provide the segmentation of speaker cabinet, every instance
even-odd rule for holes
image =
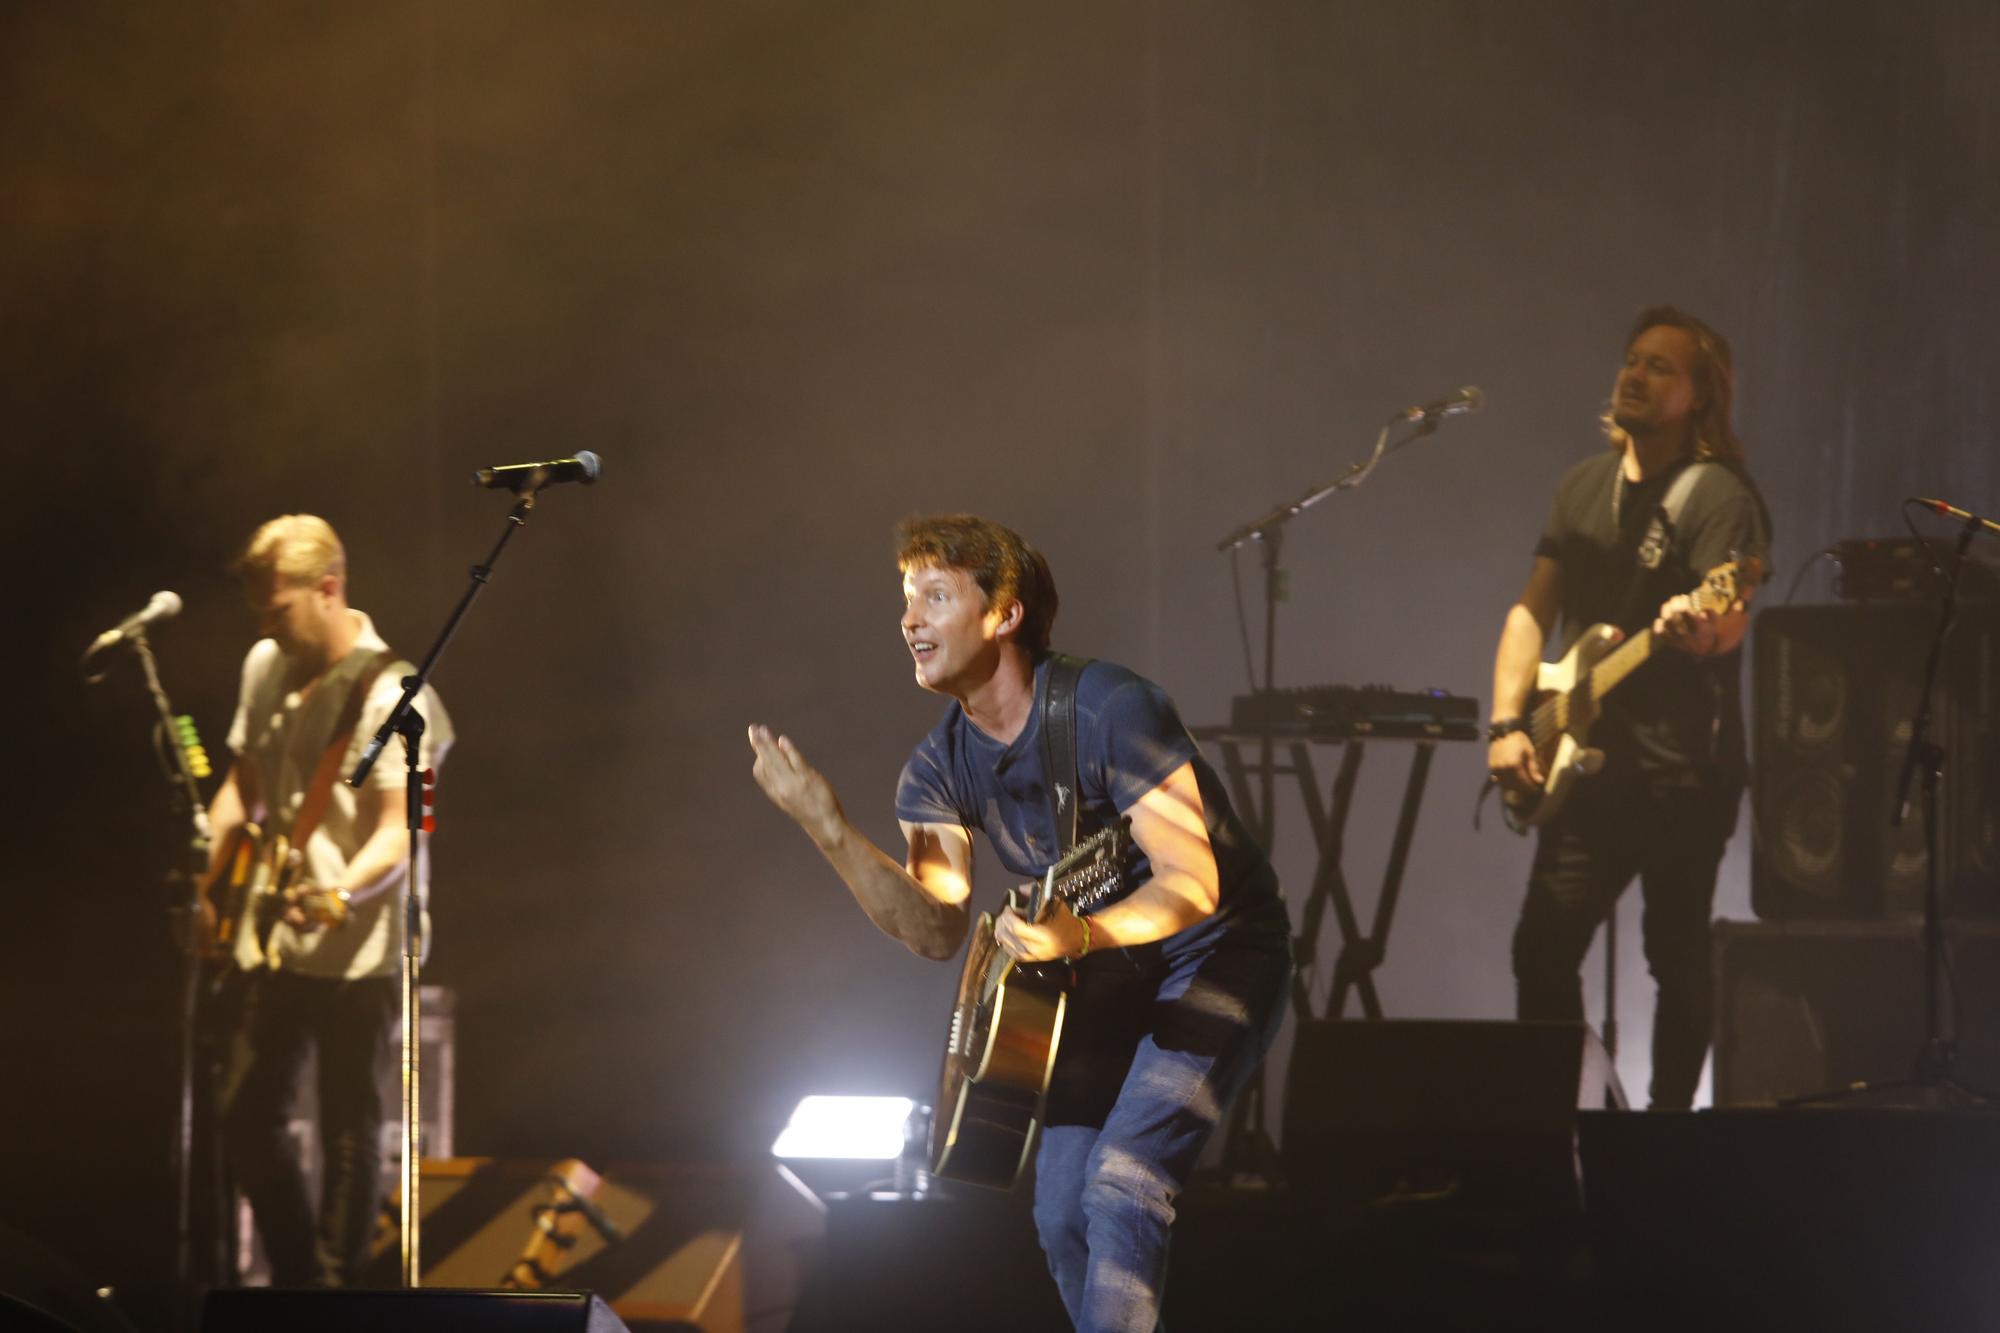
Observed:
[[[1346,1207],[1397,1196],[1452,1196],[1464,1202],[1533,1211],[1574,1211],[1578,1204],[1573,1132],[1578,1108],[1624,1107],[1626,1099],[1596,1034],[1584,1023],[1464,1021],[1332,1020],[1302,1025],[1292,1059],[1284,1107],[1281,1154],[1287,1180],[1295,1192]]]
[[[1920,783],[1912,788],[1913,809],[1898,829],[1889,823],[1937,612],[1923,605],[1857,604],[1769,608],[1753,620],[1753,908],[1762,919],[1894,919],[1921,913],[1926,870]],[[1940,805],[1940,886],[1949,912],[2000,916],[2000,754],[1993,707],[2000,642],[2000,609],[1985,604],[1962,608],[1939,671],[1929,736],[1947,751]]]
[[[1923,986],[1925,965],[1920,927],[1917,923],[1866,922],[1718,923],[1712,928],[1717,992],[1714,1095],[1717,1106],[1766,1104],[1848,1086],[1859,1079],[1877,1084],[1911,1077],[1926,1030]],[[1960,1033],[1958,1077],[1975,1086],[2000,1089],[2000,921],[1946,922],[1946,956],[1955,980],[1956,1006],[1946,1001],[1947,1036],[1954,1016]]]
[[[612,1242],[592,1226],[582,1227],[548,1286],[595,1291],[635,1330],[699,1330],[703,1333],[779,1333],[797,1301],[803,1275],[824,1235],[824,1206],[785,1169],[774,1163],[742,1164],[644,1162],[607,1165],[593,1203],[621,1237]],[[463,1158],[424,1161],[420,1183],[422,1280],[426,1286],[497,1287],[512,1272],[551,1197],[548,1181],[557,1161]],[[393,1232],[387,1235],[367,1279],[378,1286],[395,1284],[401,1247]]]
[[[789,1333],[889,1333],[893,1330],[950,1330],[954,1333],[1017,1333],[1070,1326],[1036,1239],[1026,1187],[1006,1193],[965,1186],[923,1195],[875,1195],[862,1191],[829,1199],[824,1260],[815,1270]]]

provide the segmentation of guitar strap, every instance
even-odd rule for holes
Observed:
[[[1650,571],[1659,567],[1672,543],[1680,517],[1693,490],[1712,465],[1696,461],[1685,467],[1677,474],[1650,520],[1648,528],[1636,551],[1636,559],[1640,566]]]
[[[1677,534],[1679,520],[1692,492],[1714,464],[1695,462],[1682,467],[1674,476],[1661,500],[1655,507],[1634,551],[1634,564],[1614,623],[1622,625],[1650,620],[1659,598],[1652,596],[1655,584],[1649,576],[1659,569]],[[1621,465],[1615,475],[1613,502],[1615,520],[1622,522],[1622,510],[1626,487]]]
[[[290,834],[291,845],[302,850],[323,817],[367,698],[377,680],[393,659],[388,650],[377,650],[356,676],[334,728],[335,734],[322,754],[301,803]]]
[[[1080,784],[1076,750],[1076,686],[1088,660],[1057,653],[1051,654],[1042,709],[1042,750],[1050,812],[1058,842],[1056,858],[1066,855],[1077,843]]]

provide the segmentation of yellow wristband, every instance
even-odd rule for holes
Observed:
[[[1089,918],[1078,917],[1082,932],[1081,945],[1076,956],[1079,959],[1088,954],[1090,946],[1091,926]]]

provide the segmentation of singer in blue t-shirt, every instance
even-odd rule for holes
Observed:
[[[995,925],[997,946],[1021,961],[1073,960],[1077,977],[1046,1104],[1033,1211],[1042,1246],[1069,1315],[1079,1330],[1153,1330],[1159,1321],[1173,1208],[1202,1148],[1276,1035],[1291,977],[1289,921],[1272,871],[1162,689],[1123,667],[1092,661],[1077,679],[1075,703],[1079,838],[1126,816],[1139,853],[1129,891],[1078,916],[1062,905],[1037,925],[1005,909]],[[960,950],[972,918],[973,830],[980,829],[1014,881],[1037,878],[1060,854],[1040,734],[1057,593],[1046,559],[1009,528],[969,514],[910,519],[897,532],[905,605],[901,626],[919,685],[953,701],[904,766],[896,801],[907,852],[899,865],[848,822],[832,789],[789,739],[752,725],[753,776],[771,800],[802,826],[876,925],[923,957],[948,961]]]

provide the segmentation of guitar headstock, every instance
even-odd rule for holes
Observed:
[[[1765,580],[1766,576],[1762,557],[1740,554],[1708,571],[1692,597],[1697,608],[1722,613],[1738,608],[1748,600],[1749,592]]]
[[[1052,899],[1059,899],[1079,914],[1111,897],[1122,888],[1133,858],[1134,846],[1131,838],[1129,818],[1122,818],[1081,842],[1050,871],[1046,881]]]

